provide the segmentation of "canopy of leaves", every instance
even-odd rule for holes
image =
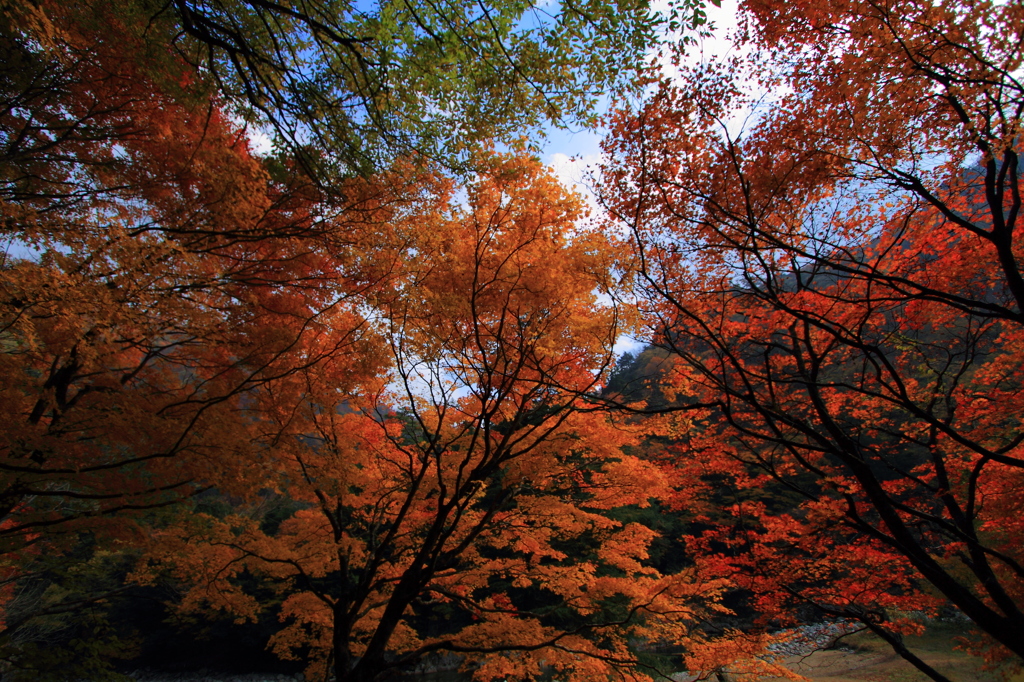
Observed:
[[[1021,7],[984,3],[744,3],[740,35],[751,56],[661,80],[641,68],[660,31],[703,20],[697,4],[676,3],[663,18],[644,3],[474,4],[237,0],[102,3],[7,0],[0,22],[0,230],[8,246],[0,263],[0,673],[26,679],[98,676],[133,650],[131,633],[116,620],[126,594],[169,598],[157,611],[189,623],[249,622],[274,652],[315,674],[362,682],[402,672],[441,652],[454,653],[478,679],[648,679],[657,675],[643,649],[672,648],[690,671],[786,675],[767,646],[808,611],[862,623],[933,679],[944,679],[903,644],[925,616],[955,605],[987,636],[976,643],[993,658],[1022,656],[1024,580],[1021,534],[1023,281],[1018,247]],[[613,114],[602,193],[617,225],[584,223],[580,201],[529,155],[480,151],[484,140],[507,141],[546,122],[589,121],[596,98],[620,85],[648,98]],[[615,339],[642,319],[656,344],[612,373]],[[727,121],[753,106],[739,83],[746,76],[772,90],[773,104],[736,137]],[[274,135],[275,155],[258,156],[249,145],[254,129]]]
[[[657,533],[639,523],[621,523],[610,516],[611,510],[629,505],[642,508],[670,493],[659,465],[622,453],[638,430],[588,410],[580,399],[600,381],[616,336],[614,310],[598,303],[595,292],[606,288],[611,248],[601,234],[575,226],[580,204],[529,158],[481,158],[479,180],[467,188],[466,207],[407,216],[382,228],[405,250],[386,287],[370,298],[380,317],[375,326],[390,356],[391,385],[371,381],[342,393],[326,362],[269,386],[255,396],[262,457],[271,463],[258,487],[278,489],[299,507],[279,524],[262,523],[258,494],[229,516],[197,515],[156,535],[139,580],[156,581],[163,569],[191,588],[180,605],[183,612],[212,607],[249,619],[267,607],[244,589],[243,574],[260,575],[279,593],[281,628],[270,643],[283,657],[307,656],[309,676],[322,676],[332,668],[346,680],[371,680],[437,652],[457,652],[477,679],[533,679],[547,669],[569,680],[651,679],[632,641],[683,641],[694,669],[709,665],[708,639],[699,622],[725,610],[716,604],[723,583],[695,569],[664,575],[650,565],[647,549]],[[751,669],[775,670],[769,663],[751,660]],[[743,655],[722,643],[717,651]]]
[[[640,108],[617,114],[604,181],[606,204],[633,234],[640,286],[652,331],[676,360],[669,384],[683,403],[698,406],[683,413],[673,451],[698,492],[724,474],[735,489],[786,488],[804,501],[782,513],[761,503],[740,504],[699,546],[747,579],[767,614],[779,613],[779,604],[809,602],[835,615],[862,620],[907,656],[900,634],[914,628],[897,614],[934,605],[930,590],[960,608],[992,639],[994,655],[1024,655],[1023,579],[1018,526],[1011,518],[1022,469],[1021,366],[1021,248],[1015,234],[1021,206],[1018,147],[1024,92],[1018,79],[1024,21],[1019,6],[986,3],[872,2],[825,5],[747,2],[740,35],[753,52],[749,59],[693,67],[674,83],[667,83]],[[772,108],[750,119],[742,137],[727,122],[754,105],[739,84],[750,78],[776,93]]]
[[[37,59],[60,59],[65,43],[57,26],[68,23],[97,27],[114,24],[143,46],[145,56],[136,65],[155,79],[186,91],[213,87],[236,114],[266,131],[324,183],[340,175],[382,169],[397,157],[414,151],[464,170],[473,150],[490,139],[512,142],[550,122],[558,126],[592,124],[598,98],[614,90],[624,91],[638,88],[649,52],[668,21],[700,24],[699,2],[673,2],[665,16],[645,2],[593,0],[538,4],[513,0],[494,2],[428,2],[412,1],[357,3],[349,0],[196,0],[63,3],[12,1],[12,15],[26,18],[18,22]],[[190,66],[187,83],[176,78],[180,65]]]

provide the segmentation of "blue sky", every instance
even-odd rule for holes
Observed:
[[[565,186],[574,187],[586,198],[595,215],[600,209],[588,186],[591,176],[596,174],[601,152],[600,145],[604,131],[581,129],[569,131],[548,127],[548,139],[542,150],[541,159],[552,168]],[[735,29],[738,0],[723,0],[721,8],[707,6],[711,36],[700,40],[688,51],[690,55],[686,61],[693,64],[729,55],[734,49],[728,34]],[[618,355],[628,351],[634,353],[643,348],[645,343],[623,335],[616,344],[615,350]]]

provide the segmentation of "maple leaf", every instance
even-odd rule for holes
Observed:
[[[1017,524],[1000,511],[1021,470],[1020,339],[1024,292],[1016,234],[1020,204],[1018,134],[1024,91],[1003,65],[1019,64],[1020,7],[952,2],[824,4],[744,2],[738,41],[759,51],[749,59],[687,68],[638,107],[615,113],[601,192],[615,219],[632,234],[636,269],[655,344],[676,358],[665,382],[681,421],[669,434],[678,442],[663,458],[673,460],[692,489],[681,493],[681,504],[705,505],[705,520],[715,524],[697,551],[719,553],[717,565],[757,594],[765,619],[778,618],[804,602],[836,617],[857,619],[934,680],[946,678],[906,649],[901,636],[914,628],[896,614],[917,610],[934,614],[933,592],[965,614],[1006,656],[1024,657],[1023,582]],[[772,104],[738,136],[723,122],[753,104],[737,84],[747,76],[774,88]],[[706,501],[732,497],[731,509],[718,511]]]

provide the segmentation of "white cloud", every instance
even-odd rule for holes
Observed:
[[[597,174],[601,158],[601,154],[587,154],[579,156],[573,156],[560,152],[548,154],[548,164],[552,169],[554,174],[566,188],[573,189],[581,195],[589,208],[592,216],[598,216],[601,211],[593,187],[594,178]]]

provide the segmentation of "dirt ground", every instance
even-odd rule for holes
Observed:
[[[845,639],[843,649],[815,652],[806,656],[794,656],[785,660],[789,668],[815,682],[928,682],[930,679],[896,654],[884,642],[859,634]],[[938,631],[925,636],[907,639],[908,648],[939,672],[954,682],[1024,682],[1024,674],[1007,670],[986,670],[982,660],[955,649],[954,633]]]

